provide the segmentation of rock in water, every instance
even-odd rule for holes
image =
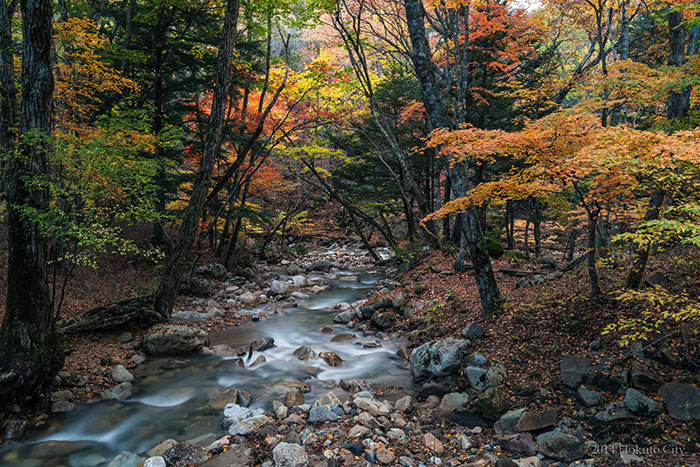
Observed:
[[[143,461],[142,457],[132,452],[124,451],[118,455],[107,464],[107,467],[136,467],[140,465]]]
[[[127,382],[123,382],[105,391],[101,395],[101,400],[117,400],[121,401],[126,399],[132,395],[132,387],[131,383]]]
[[[154,456],[149,458],[144,462],[143,467],[166,467],[166,463],[164,458],[160,456]]]
[[[204,346],[209,344],[209,336],[205,331],[195,328],[179,325],[160,325],[151,329],[144,338],[143,347],[146,352],[153,355],[178,355],[187,354],[200,349]]]
[[[348,324],[352,319],[352,313],[348,311],[343,311],[335,316],[332,321],[339,324]]]
[[[447,338],[425,343],[419,347],[413,350],[410,357],[411,369],[413,376],[416,381],[422,381],[434,376],[446,376],[456,371],[461,365],[467,357],[467,351],[470,341],[462,339]]]
[[[309,464],[308,456],[302,446],[295,444],[280,442],[275,447],[273,451],[273,457],[276,467],[307,467]]]
[[[664,399],[666,407],[670,416],[683,421],[687,421],[700,419],[700,389],[693,385],[685,383],[679,383],[673,382],[665,384],[660,388],[659,392]]]
[[[182,442],[177,444],[163,453],[163,457],[168,465],[174,467],[186,467],[193,464],[198,465],[207,461],[209,456],[207,450],[194,444],[187,442]]]

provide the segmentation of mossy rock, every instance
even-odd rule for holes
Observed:
[[[474,401],[474,410],[485,419],[493,421],[497,420],[510,409],[510,403],[503,393],[494,388],[490,388]]]
[[[512,260],[519,261],[524,261],[528,258],[527,257],[522,251],[516,250],[504,250],[504,255],[508,258]]]
[[[485,237],[485,241],[489,256],[492,258],[497,259],[504,255],[504,248],[498,240],[490,237]]]
[[[414,286],[414,293],[418,295],[422,295],[426,290],[426,286],[422,284],[421,284]]]

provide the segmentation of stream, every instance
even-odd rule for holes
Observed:
[[[0,447],[0,466],[69,466],[74,467],[107,465],[117,454],[126,451],[142,454],[165,439],[184,441],[199,439],[216,440],[225,434],[221,426],[222,410],[206,407],[212,397],[233,387],[249,391],[253,396],[251,407],[270,409],[272,400],[284,400],[285,382],[298,379],[310,385],[311,391],[305,395],[305,402],[310,403],[327,392],[343,378],[367,380],[374,387],[410,388],[411,372],[401,364],[396,352],[405,342],[368,335],[331,322],[339,310],[332,309],[337,303],[358,301],[385,279],[378,270],[335,271],[331,278],[357,274],[358,281],[334,280],[338,288],[326,291],[297,302],[297,306],[290,306],[287,313],[275,314],[256,322],[250,321],[240,326],[211,335],[211,345],[228,344],[234,348],[247,345],[264,336],[274,337],[276,348],[253,353],[251,363],[262,353],[268,362],[242,369],[234,358],[199,353],[183,357],[151,359],[135,369],[134,395],[122,402],[108,401],[81,404],[71,413],[54,418],[47,429],[31,433],[21,443]],[[316,352],[334,352],[345,361],[340,365],[332,368],[321,358],[302,361],[292,355],[295,349],[306,344]],[[358,338],[348,342],[330,343],[331,337],[341,333],[357,334]],[[269,311],[270,304],[250,310],[251,315]],[[334,333],[322,333],[321,328],[331,325]],[[328,278],[325,273],[312,274],[310,278]]]

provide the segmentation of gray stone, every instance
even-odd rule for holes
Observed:
[[[270,285],[269,292],[271,296],[284,295],[287,291],[287,286],[283,282],[275,280],[273,280]]]
[[[130,382],[123,382],[105,391],[101,395],[101,400],[117,400],[121,401],[126,399],[132,395],[132,386]]]
[[[250,292],[245,292],[238,296],[238,300],[239,300],[244,304],[250,306],[257,304],[258,300],[258,299],[255,295]]]
[[[658,402],[648,397],[636,389],[630,388],[625,392],[624,402],[627,407],[634,413],[638,415],[651,417],[659,415],[663,410],[663,406]]]
[[[265,336],[251,343],[251,347],[253,350],[261,352],[275,347],[274,338],[269,336]]]
[[[478,390],[482,390],[486,388],[486,380],[487,370],[477,367],[470,367],[465,368],[465,374],[470,385],[473,389]]]
[[[166,467],[166,463],[164,458],[161,456],[154,456],[149,458],[144,462],[143,467]]]
[[[388,415],[390,413],[390,409],[383,403],[376,400],[372,398],[364,397],[356,397],[352,400],[357,406],[360,410],[364,410],[374,416],[384,415]]]
[[[590,389],[584,385],[580,385],[577,390],[577,397],[580,402],[586,406],[591,407],[599,405],[607,402],[607,397],[603,393]]]
[[[51,401],[54,402],[62,401],[73,402],[75,401],[75,397],[73,393],[71,391],[67,390],[60,390],[62,391],[57,391],[52,394],[51,397]]]
[[[343,311],[335,316],[332,321],[339,324],[347,324],[351,321],[353,317],[351,312],[349,311]]]
[[[539,451],[545,455],[561,461],[570,462],[574,461],[583,457],[586,451],[582,449],[583,441],[575,436],[556,430],[552,431],[540,434],[536,439]]]
[[[523,455],[532,456],[536,454],[536,450],[531,433],[518,433],[520,434],[498,435],[493,440],[504,449],[510,452],[518,453]]]
[[[474,401],[474,408],[481,416],[489,420],[497,420],[510,409],[510,401],[499,391],[495,388],[489,388]]]
[[[402,291],[393,296],[392,303],[393,308],[400,309],[406,304],[406,299]]]
[[[700,389],[694,385],[683,383],[672,382],[665,384],[660,388],[659,392],[664,399],[667,411],[671,417],[684,421],[700,419]]]
[[[198,465],[207,461],[209,456],[207,450],[194,444],[187,442],[180,442],[163,453],[163,457],[167,464],[172,467],[186,467],[193,464]]]
[[[557,410],[553,408],[550,408],[538,413],[530,412],[524,413],[516,425],[516,431],[535,431],[552,426],[558,422],[558,414]]]
[[[117,383],[130,382],[134,380],[134,376],[122,365],[117,365],[112,369],[111,376],[113,381]]]
[[[309,413],[309,419],[308,419],[310,423],[323,423],[338,420],[338,416],[327,407],[325,406],[319,406],[311,409]]]
[[[61,413],[65,413],[73,411],[75,409],[75,405],[73,403],[63,400],[59,400],[51,404],[51,412],[56,414]]]
[[[606,422],[610,422],[628,419],[633,418],[633,414],[628,410],[624,403],[619,401],[616,401],[609,404],[604,411],[595,414],[595,419]]]
[[[467,396],[461,393],[450,393],[443,396],[439,406],[439,410],[441,414],[447,414],[456,411],[460,411],[466,409],[469,400]]]
[[[307,360],[316,357],[316,354],[311,347],[305,345],[296,349],[292,354],[300,360]]]
[[[299,287],[305,287],[307,284],[307,280],[305,276],[301,275],[296,275],[292,277],[292,282],[294,286]]]
[[[405,414],[412,412],[412,396],[408,395],[398,400],[394,403],[395,410],[403,412]]]
[[[135,365],[139,365],[143,364],[146,360],[145,356],[141,354],[135,354],[130,358],[129,362]]]
[[[273,450],[273,457],[276,467],[307,467],[309,464],[308,456],[303,447],[297,444],[292,444],[283,442],[279,442]]]
[[[500,417],[499,420],[494,423],[494,428],[497,434],[509,434],[516,433],[517,431],[516,427],[520,419],[525,412],[525,408],[520,408],[520,409],[509,411]]]
[[[505,383],[507,379],[507,373],[505,367],[499,364],[493,364],[488,370],[485,376],[485,383],[487,387],[492,387],[501,385]]]
[[[391,312],[383,312],[381,313],[376,313],[372,316],[371,321],[373,326],[380,330],[386,330],[392,327],[396,322],[396,316]]]
[[[488,362],[487,358],[477,352],[473,352],[475,353],[470,354],[467,360],[468,367],[469,366],[481,367],[487,364]]]
[[[160,325],[151,329],[144,338],[143,347],[147,353],[155,355],[176,355],[187,354],[200,349],[209,343],[209,336],[205,331],[195,328],[179,325]]]
[[[124,332],[118,336],[117,340],[118,342],[123,344],[127,343],[133,339],[133,335],[130,332],[126,331],[128,332]]]
[[[584,376],[592,369],[591,360],[587,358],[583,358],[572,355],[564,355],[560,364],[562,382],[568,387],[575,388],[582,382]]]
[[[470,341],[462,339],[447,338],[425,343],[419,347],[413,350],[410,357],[411,369],[413,376],[416,381],[420,381],[434,377],[446,376],[457,371],[467,357],[467,351]]]
[[[462,336],[467,339],[471,340],[475,340],[480,338],[484,336],[486,332],[485,328],[476,323],[468,323],[462,332]]]

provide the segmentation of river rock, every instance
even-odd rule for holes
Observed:
[[[252,342],[250,347],[255,351],[261,352],[275,347],[275,341],[273,337],[266,336]]]
[[[346,333],[342,333],[337,335],[332,338],[330,342],[336,343],[339,342],[346,342],[354,339],[358,337],[353,334]]]
[[[143,458],[133,452],[125,451],[118,455],[107,464],[107,467],[137,467],[143,463]]]
[[[564,433],[558,430],[552,431],[540,434],[536,439],[539,451],[548,456],[561,461],[570,462],[582,458],[585,453],[585,449],[582,449],[584,442],[580,439],[573,435]]]
[[[149,458],[144,462],[143,467],[166,467],[166,463],[165,459],[161,456],[154,456]]]
[[[244,304],[250,306],[257,304],[258,300],[258,299],[253,293],[249,292],[245,292],[238,296],[238,300],[239,300]]]
[[[352,320],[353,316],[351,312],[349,311],[343,311],[335,316],[333,319],[333,322],[339,324],[348,324]]]
[[[292,292],[291,295],[292,297],[298,300],[304,300],[309,298],[309,295],[306,294],[298,291],[294,291],[296,292]]]
[[[334,392],[330,391],[317,400],[316,403],[317,406],[325,406],[331,409],[337,407],[342,406],[342,403],[338,397]]]
[[[309,417],[308,419],[310,423],[325,423],[331,421],[338,421],[338,415],[331,411],[328,407],[324,406],[319,406],[311,409],[309,413]]]
[[[487,370],[482,368],[476,367],[467,367],[465,370],[465,374],[470,385],[473,389],[477,390],[481,390],[485,389],[486,385],[486,378]]]
[[[126,399],[132,395],[132,386],[130,382],[123,382],[105,391],[101,395],[101,400],[116,400],[121,401]]]
[[[433,433],[427,432],[423,437],[423,445],[428,449],[438,454],[444,453],[444,447],[441,441],[432,434]]]
[[[493,364],[486,373],[485,378],[485,383],[487,387],[493,387],[501,385],[505,383],[507,379],[507,373],[505,367],[499,364]]]
[[[316,357],[316,354],[311,347],[305,345],[296,349],[292,354],[300,360],[306,360],[311,359]]]
[[[209,456],[207,450],[194,444],[187,442],[180,442],[163,453],[163,457],[169,467],[186,467],[192,465],[198,465],[207,461]]]
[[[144,339],[143,348],[147,353],[155,355],[178,355],[187,354],[200,349],[209,343],[209,336],[205,331],[191,327],[179,325],[158,325],[150,330]]]
[[[478,324],[471,322],[473,323],[468,323],[462,331],[462,336],[469,340],[475,340],[480,338],[484,336],[486,332],[485,328]]]
[[[384,403],[380,402],[375,399],[367,397],[356,397],[352,400],[358,408],[365,411],[374,416],[384,415],[388,415],[390,413],[390,409]]]
[[[413,350],[410,357],[411,369],[413,376],[416,381],[420,381],[434,377],[446,376],[457,371],[467,356],[467,351],[469,344],[469,340],[448,338],[425,343],[419,347]]]
[[[298,265],[296,264],[292,264],[286,268],[286,273],[289,275],[294,276],[299,275],[303,273],[303,269]]]
[[[134,376],[122,365],[117,365],[112,369],[111,376],[113,381],[117,383],[130,382],[134,380]]]
[[[530,412],[524,413],[516,425],[516,431],[524,431],[524,432],[540,430],[552,426],[556,424],[558,420],[558,411],[554,408],[550,408],[538,413]]]
[[[52,402],[51,407],[51,412],[56,414],[63,413],[71,412],[75,409],[75,405],[71,402],[63,400],[58,400],[60,401]]]
[[[309,464],[308,456],[303,447],[298,444],[292,444],[284,442],[279,442],[273,450],[273,457],[276,467],[307,467]]]
[[[245,391],[235,388],[230,388],[224,392],[213,396],[209,401],[206,406],[208,409],[222,410],[229,404],[236,404],[245,407],[249,406],[252,401],[252,395]]]
[[[61,401],[74,402],[75,398],[74,394],[68,390],[61,390],[54,392],[51,396],[51,402],[57,402]]]
[[[392,300],[392,304],[393,308],[397,309],[401,309],[406,303],[406,299],[403,292],[399,292],[394,296]]]
[[[173,439],[168,439],[161,442],[146,452],[146,455],[153,457],[162,456],[168,450],[174,446],[179,442]]]
[[[628,409],[622,401],[616,401],[609,404],[604,411],[599,412],[595,414],[595,419],[601,421],[606,422],[610,422],[628,419],[633,418],[633,414]]]
[[[373,326],[380,330],[386,330],[391,328],[396,322],[396,316],[391,312],[383,312],[381,313],[377,313],[372,316],[371,321]]]
[[[284,295],[287,291],[287,286],[286,284],[282,282],[277,280],[273,280],[270,285],[269,291],[269,295],[272,296]]]
[[[517,433],[519,434],[499,435],[495,436],[494,441],[507,451],[518,453],[523,455],[532,456],[536,454],[536,450],[531,433]]]
[[[577,397],[579,401],[587,407],[591,407],[599,405],[607,402],[607,397],[603,393],[590,389],[584,385],[580,385],[577,390]]]
[[[672,382],[665,384],[660,388],[659,392],[664,399],[667,411],[671,417],[684,421],[700,419],[700,389],[694,385],[683,383]]]
[[[525,411],[524,407],[516,410],[509,411],[502,415],[494,424],[494,428],[497,434],[510,434],[518,432],[516,428]]]
[[[442,399],[439,406],[439,412],[442,414],[447,414],[456,411],[464,410],[468,404],[468,397],[464,394],[455,392],[446,394]]]
[[[624,402],[628,409],[638,415],[651,417],[659,415],[663,410],[663,406],[658,402],[648,397],[639,391],[633,388],[628,388],[625,394]]]
[[[371,390],[371,386],[368,382],[363,380],[352,379],[342,378],[339,383],[341,387],[346,391],[352,393],[356,393],[362,391],[367,391]]]
[[[494,388],[489,388],[474,401],[474,408],[483,418],[490,420],[498,420],[503,414],[507,412],[510,407],[510,403],[506,397],[501,392]]]
[[[392,464],[395,458],[394,454],[390,451],[384,447],[377,448],[377,450],[375,455],[376,459],[380,464],[384,465],[388,465]]]
[[[320,352],[319,357],[326,361],[326,362],[329,366],[333,367],[341,365],[343,361],[336,353],[332,352]]]
[[[227,431],[229,435],[247,435],[254,432],[271,421],[265,414],[264,410],[260,408],[253,410],[234,404],[228,404],[224,410],[224,420],[222,424]]]
[[[397,400],[394,405],[395,410],[403,412],[405,415],[411,412],[413,407],[412,404],[412,396],[408,395],[402,398]]]
[[[299,287],[305,287],[307,284],[307,280],[305,276],[301,275],[296,275],[292,277],[292,282],[294,286]]]

